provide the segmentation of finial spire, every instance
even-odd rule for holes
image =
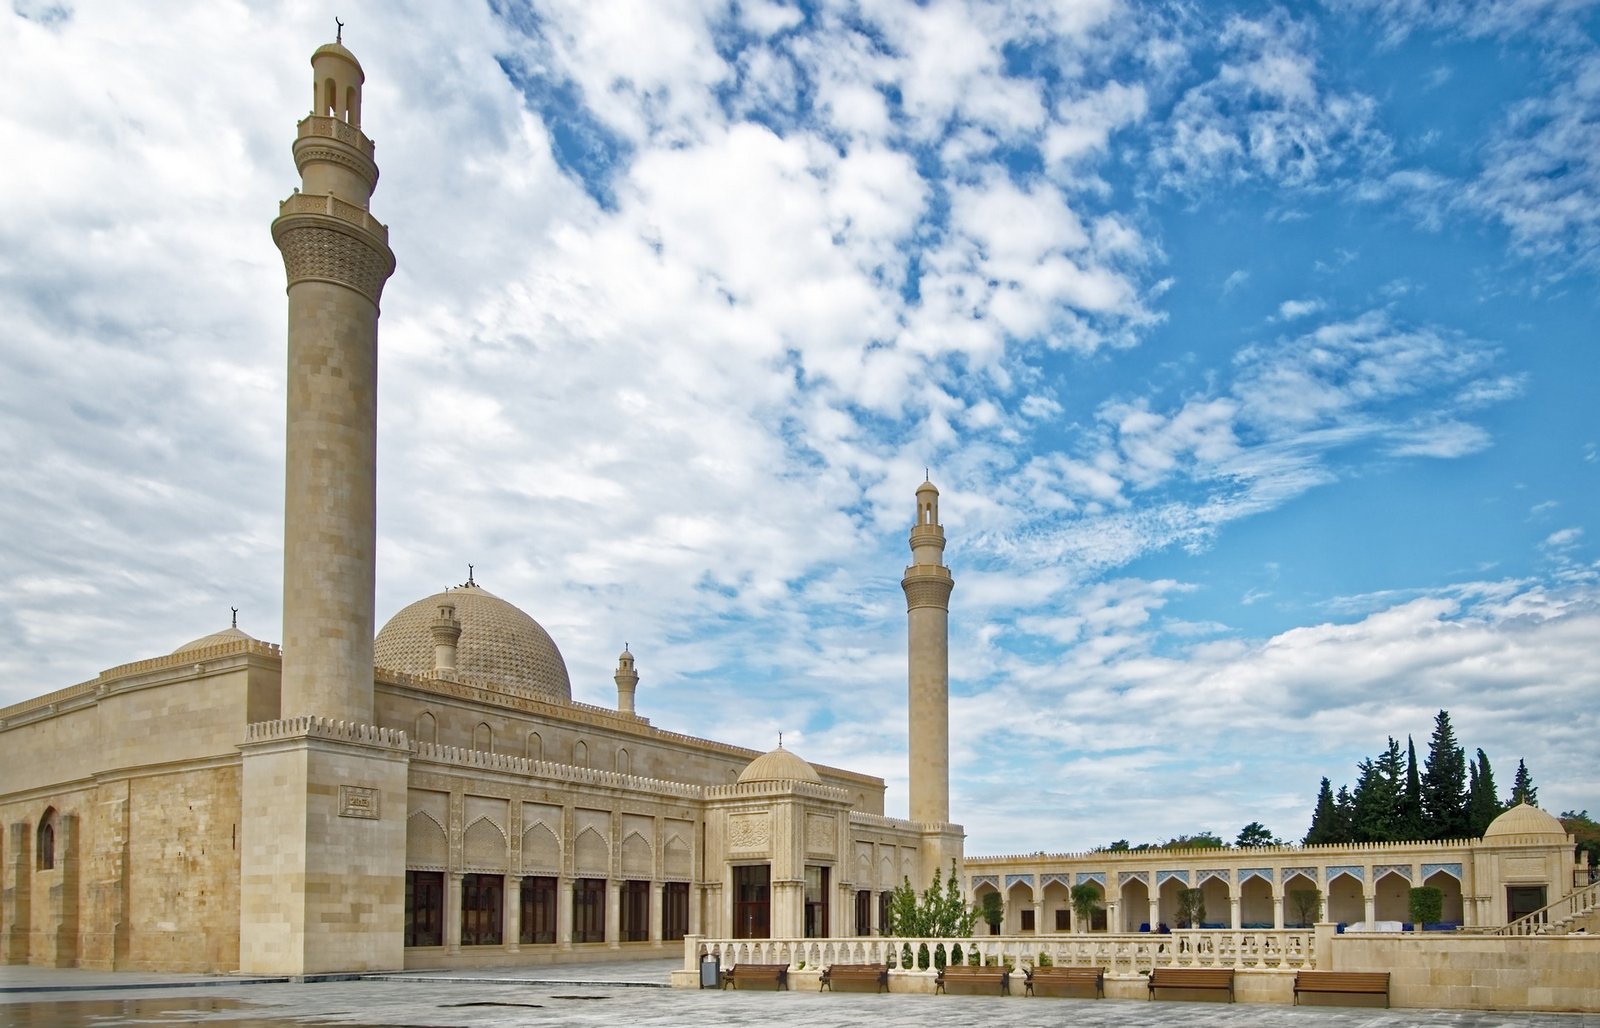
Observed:
[[[232,615],[232,627],[236,629],[237,627],[237,617],[240,609],[236,607],[231,607]]]
[[[342,45],[342,31],[344,24],[336,15],[335,19],[336,23],[336,43]]]
[[[474,565],[469,562],[469,573],[466,585],[470,587],[475,586],[474,575]]]
[[[931,482],[931,470],[929,466],[925,466],[925,482]]]
[[[782,749],[782,734],[781,730],[778,734],[778,748]]]

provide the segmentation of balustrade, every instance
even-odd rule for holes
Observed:
[[[1013,968],[1041,964],[1041,954],[1055,966],[1103,966],[1111,976],[1140,974],[1158,966],[1195,967],[1228,967],[1244,970],[1294,970],[1315,968],[1312,931],[1203,929],[1175,931],[1169,934],[1116,934],[1096,933],[1037,936],[982,936],[968,939],[868,937],[820,939],[686,939],[685,969],[696,969],[702,954],[716,955],[724,968],[740,963],[786,963],[794,969],[822,968],[835,963],[885,963],[895,970],[932,972],[939,965],[956,961],[969,962],[975,952],[984,963],[1009,962]]]

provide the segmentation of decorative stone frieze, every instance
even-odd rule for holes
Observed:
[[[394,269],[394,257],[387,247],[356,232],[343,230],[344,224],[325,215],[289,215],[274,222],[274,237],[283,255],[289,286],[306,281],[325,281],[345,286],[363,295],[376,306],[380,301],[383,285]]]

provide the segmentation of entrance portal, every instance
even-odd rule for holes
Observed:
[[[735,938],[747,939],[751,938],[764,939],[770,936],[770,864],[734,866],[733,871],[734,913],[733,933]]]

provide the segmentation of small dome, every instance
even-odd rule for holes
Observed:
[[[790,751],[783,749],[781,745],[777,748],[753,760],[739,776],[737,780],[739,784],[759,782],[797,781],[821,783],[820,777],[810,764]]]
[[[544,628],[516,606],[470,583],[417,601],[397,612],[377,634],[374,646],[374,661],[377,666],[422,677],[435,675],[435,649],[430,625],[438,616],[441,604],[453,604],[462,629],[456,652],[455,680],[541,699],[571,702],[571,688],[567,668],[559,649]]]
[[[1485,840],[1515,836],[1544,836],[1563,841],[1567,833],[1557,818],[1538,808],[1523,802],[1498,816],[1488,827],[1483,836]]]
[[[225,644],[240,641],[256,641],[250,636],[234,626],[193,640],[179,647],[173,651],[173,655],[194,651],[198,651]]]

